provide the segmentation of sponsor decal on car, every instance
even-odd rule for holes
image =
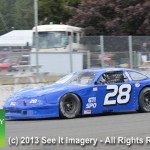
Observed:
[[[98,88],[96,86],[94,89],[93,87],[93,92],[99,91],[98,90]]]
[[[135,87],[138,87],[136,88],[140,87],[140,83],[136,82],[138,83],[135,83]]]
[[[39,102],[38,101],[37,99],[31,99],[29,103],[31,104],[35,104]]]
[[[84,114],[91,114],[91,110],[84,110]]]
[[[96,108],[97,107],[96,98],[97,97],[91,97],[88,99],[88,103],[86,105],[86,109],[92,108]]]
[[[12,106],[16,106],[16,102],[11,102],[10,105]]]

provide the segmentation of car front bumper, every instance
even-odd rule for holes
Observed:
[[[59,117],[59,112],[58,105],[56,104],[50,104],[48,105],[40,106],[26,107],[28,106],[20,107],[15,107],[9,106],[4,107],[4,108],[6,112],[6,116],[5,114],[6,120],[21,119],[35,119],[46,118]]]

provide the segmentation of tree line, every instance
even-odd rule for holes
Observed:
[[[69,24],[74,26],[78,26],[84,28],[86,35],[150,35],[150,0],[130,0],[126,1],[122,0],[38,0],[38,12],[39,24],[48,24],[51,22],[58,24],[59,23]],[[34,0],[0,0],[0,35],[8,32],[14,29],[19,30],[31,29],[34,25]]]

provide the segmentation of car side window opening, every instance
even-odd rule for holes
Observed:
[[[126,82],[126,78],[123,73],[122,71],[114,71],[116,72],[111,72],[103,73],[98,80],[97,83],[102,84],[118,83],[122,83]]]
[[[128,72],[130,76],[133,81],[137,81],[144,80],[148,78],[146,75],[136,72],[132,71],[128,71]]]

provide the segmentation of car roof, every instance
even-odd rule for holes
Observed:
[[[94,72],[103,73],[108,72],[111,71],[109,72],[114,71],[126,71],[130,70],[131,72],[131,69],[121,68],[91,68],[89,69],[85,69],[81,71],[86,72]],[[134,71],[134,70],[133,69],[133,71]]]

